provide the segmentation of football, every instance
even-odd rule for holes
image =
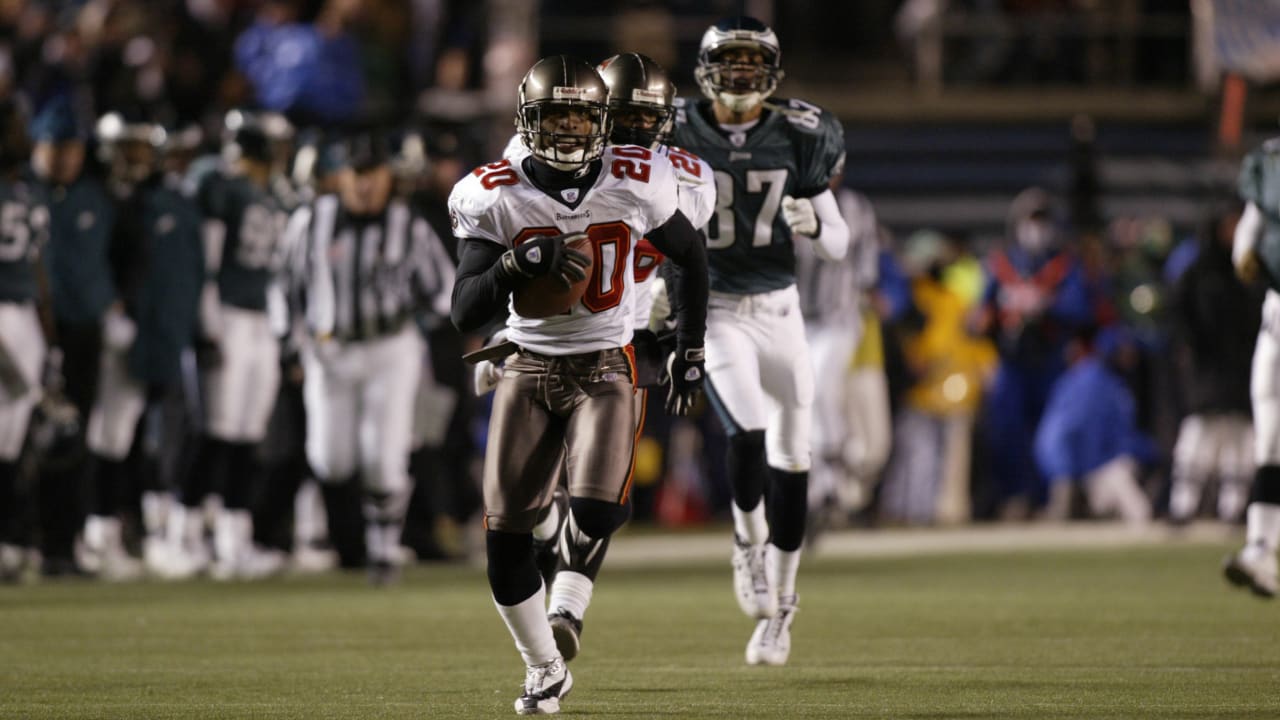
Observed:
[[[586,255],[589,261],[584,269],[585,278],[567,289],[553,274],[532,278],[513,293],[514,310],[522,317],[533,319],[545,318],[566,312],[581,299],[592,277],[595,260],[591,241],[588,237],[584,236],[565,245]]]

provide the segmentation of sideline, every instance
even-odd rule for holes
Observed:
[[[1240,541],[1243,535],[1242,527],[1202,521],[1177,530],[1159,522],[1140,527],[1131,527],[1121,523],[1083,521],[1063,524],[1016,524],[982,525],[954,528],[843,530],[829,532],[821,537],[812,553],[817,557],[882,557],[979,553],[1000,553],[1051,550],[1167,545],[1222,545]],[[610,566],[637,567],[728,560],[730,552],[730,529],[725,525],[714,530],[682,531],[644,530],[633,532],[624,530],[611,540],[608,562]]]

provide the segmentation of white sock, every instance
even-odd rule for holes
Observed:
[[[796,579],[802,550],[788,551],[781,550],[772,544],[768,544],[766,548],[765,565],[770,584],[775,590],[778,598],[785,598],[796,595]]]
[[[527,599],[514,606],[505,606],[495,602],[495,606],[512,636],[517,649],[526,665],[538,665],[550,662],[559,656],[552,631],[546,616],[546,596],[545,587],[540,585],[537,591]]]
[[[157,537],[162,535],[168,515],[171,511],[171,507],[174,503],[171,495],[167,493],[148,491],[142,494],[141,500],[145,532],[149,536]]]
[[[1280,544],[1280,505],[1258,502],[1254,502],[1247,507],[1247,542],[1251,545],[1261,545],[1273,553]]]
[[[383,561],[395,563],[398,556],[399,540],[402,529],[400,523],[388,522],[366,522],[366,550],[368,558],[372,561]]]
[[[592,597],[594,582],[583,574],[567,570],[556,573],[553,584],[549,607],[552,612],[562,608],[580,620],[583,618]]]
[[[768,538],[768,529],[763,500],[760,500],[753,509],[746,511],[740,509],[736,502],[731,502],[731,506],[734,522],[735,531],[738,537],[750,544],[757,545],[764,543]]]
[[[534,527],[532,533],[535,540],[544,542],[553,538],[559,526],[560,516],[559,507],[553,503],[550,507],[550,511],[545,519]]]

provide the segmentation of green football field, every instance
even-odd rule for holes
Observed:
[[[1115,548],[927,553],[876,557],[817,555],[803,566],[791,663],[785,668],[746,667],[741,657],[753,623],[741,616],[732,597],[727,559],[719,558],[723,535],[689,537],[690,546],[712,542],[718,550],[648,566],[633,560],[606,567],[586,621],[583,652],[571,666],[577,682],[561,713],[572,718],[1280,718],[1280,606],[1227,587],[1217,573],[1225,541]],[[0,588],[0,718],[511,718],[524,669],[489,599],[483,571],[470,566],[415,567],[399,587],[374,591],[357,574],[287,578],[259,584],[50,584]]]

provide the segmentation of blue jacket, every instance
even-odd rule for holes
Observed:
[[[1143,463],[1153,462],[1157,455],[1154,442],[1137,428],[1135,402],[1127,385],[1099,357],[1089,357],[1077,363],[1055,383],[1036,433],[1034,448],[1036,462],[1045,478],[1079,478],[1117,457],[1128,455]]]

